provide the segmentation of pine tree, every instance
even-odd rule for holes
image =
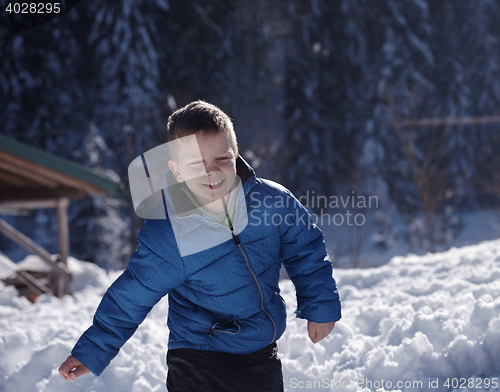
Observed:
[[[356,125],[358,117],[353,108],[352,88],[361,75],[359,64],[352,63],[344,40],[347,21],[342,16],[342,2],[315,1],[310,4],[299,1],[289,3],[289,11],[292,34],[287,42],[286,69],[286,120],[285,137],[288,143],[282,150],[285,165],[283,177],[287,183],[295,184],[294,190],[300,194],[309,189],[317,189],[321,194],[331,195],[335,189],[334,185],[338,180],[346,182],[353,178],[356,165],[355,155],[359,148],[360,127]]]
[[[85,81],[80,78],[80,58],[83,43],[78,39],[76,27],[83,21],[77,7],[71,11],[62,17],[28,30],[12,34],[7,23],[0,26],[0,48],[1,52],[0,71],[0,101],[2,105],[0,112],[0,122],[2,126],[2,133],[12,136],[43,148],[45,147],[44,134],[49,130],[79,126],[85,120]]]

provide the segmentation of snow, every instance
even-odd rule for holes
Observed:
[[[0,251],[0,278],[3,279],[7,278],[17,269],[17,265],[2,253]]]
[[[317,344],[312,344],[307,335],[306,321],[294,318],[295,302],[294,287],[290,281],[284,279],[280,284],[288,312],[288,328],[277,344],[283,364],[285,390],[327,391],[387,391],[391,390],[414,391],[500,391],[499,387],[484,388],[500,381],[500,239],[433,254],[398,256],[385,265],[375,268],[334,271],[342,299],[343,317],[329,336]],[[165,361],[168,333],[165,323],[168,307],[167,298],[162,299],[100,377],[85,375],[73,382],[62,380],[57,370],[79,337],[91,323],[93,315],[105,290],[119,275],[121,271],[106,272],[94,264],[70,258],[68,265],[74,276],[71,286],[74,295],[58,299],[49,295],[40,296],[34,304],[18,296],[14,288],[0,286],[0,391],[81,392],[138,392],[165,391],[166,367]],[[465,388],[458,388],[461,378],[467,378]],[[448,378],[457,388],[444,386]]]

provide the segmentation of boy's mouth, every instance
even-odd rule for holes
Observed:
[[[210,188],[211,189],[219,189],[222,185],[222,184],[225,179],[223,179],[221,180],[216,182],[208,183],[201,184],[203,185]]]

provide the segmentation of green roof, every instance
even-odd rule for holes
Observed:
[[[77,163],[57,156],[53,154],[17,141],[13,139],[0,134],[0,150],[23,159],[27,160],[45,167],[70,176],[85,182],[101,189],[104,191],[114,193],[124,193],[125,184],[117,182],[111,179]]]

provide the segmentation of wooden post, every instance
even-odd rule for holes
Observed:
[[[60,198],[57,202],[56,210],[58,233],[58,245],[60,257],[60,261],[67,266],[67,261],[69,254],[69,229],[67,212],[67,208],[69,204],[69,198]],[[61,297],[69,293],[69,280],[67,276],[59,275],[58,277],[57,292],[57,296]]]
[[[54,278],[57,282],[53,287],[54,294],[61,297],[67,293],[69,293],[69,282],[71,278],[71,274],[66,265],[57,259],[40,246],[10,225],[2,219],[0,219],[0,232],[4,234],[9,238],[21,246],[29,252],[37,255],[46,263],[51,267],[52,273],[49,273],[49,282],[55,273],[58,276]],[[18,270],[17,277],[33,290],[32,280],[29,274],[26,275],[20,274]],[[40,283],[37,287],[43,291],[42,285]],[[45,292],[53,292],[51,290]]]
[[[129,198],[130,227],[130,243],[132,246],[132,250],[136,249],[138,245],[138,240],[136,235],[137,219],[132,200],[133,199]],[[125,125],[124,129],[126,137],[126,147],[128,162],[132,162],[134,159],[133,129],[131,125]]]

